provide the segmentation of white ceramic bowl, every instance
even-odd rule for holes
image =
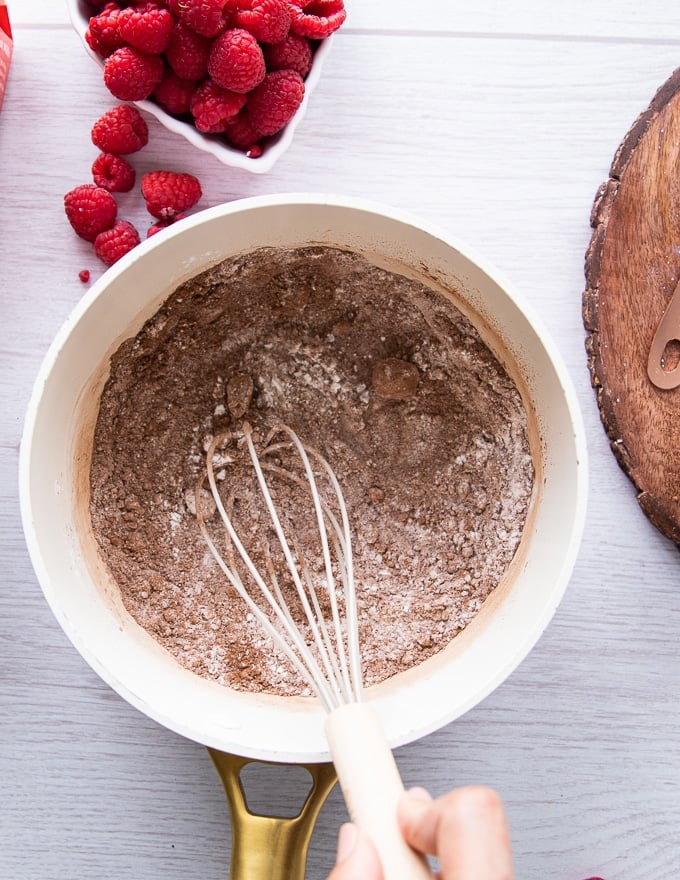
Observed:
[[[480,701],[518,665],[541,635],[562,597],[574,563],[582,531],[586,499],[586,452],[582,422],[572,386],[555,348],[526,303],[458,241],[402,213],[356,199],[303,195],[283,195],[245,199],[200,212],[146,241],[107,271],[82,299],[51,346],[38,375],[26,419],[20,462],[20,491],[25,534],[35,570],[51,608],[75,647],[110,686],[143,712],[182,735],[224,751],[267,760],[302,762],[327,759],[322,712],[314,700],[238,693],[201,678],[180,667],[125,611],[114,583],[99,558],[88,517],[88,466],[97,407],[111,354],[125,338],[132,336],[179,284],[222,259],[265,245],[294,247],[316,242],[358,251],[395,269],[456,292],[456,299],[519,384],[530,418],[537,489],[520,547],[506,577],[467,628],[434,658],[368,691],[393,745],[416,739],[456,718]]]
[[[153,116],[171,131],[182,136],[194,146],[211,154],[226,165],[243,169],[255,173],[264,173],[269,171],[290,146],[296,129],[305,114],[310,97],[319,82],[324,61],[332,45],[333,35],[320,42],[314,54],[312,66],[305,80],[305,93],[301,104],[294,116],[282,131],[267,140],[263,153],[257,158],[250,158],[242,151],[232,147],[215,138],[200,132],[193,125],[170,115],[157,104],[149,100],[133,102],[137,107]],[[90,47],[85,38],[89,20],[96,10],[81,0],[66,0],[71,21],[80,38],[86,52],[96,63],[101,73],[103,69],[103,60]]]

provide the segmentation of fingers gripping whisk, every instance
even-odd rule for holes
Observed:
[[[362,701],[362,683],[354,577],[349,519],[341,488],[331,466],[318,451],[305,445],[291,428],[280,423],[257,447],[250,424],[245,423],[241,434],[223,434],[213,438],[207,450],[206,473],[196,488],[196,511],[199,528],[217,564],[255,618],[330,713],[341,705]],[[206,481],[223,528],[214,529],[213,519],[206,516],[200,497]],[[248,475],[250,505],[240,505],[239,497],[244,491],[244,472]]]

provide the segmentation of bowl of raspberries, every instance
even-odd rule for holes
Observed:
[[[347,18],[343,0],[135,0],[67,0],[71,19],[88,54],[99,64],[106,89],[118,100],[133,103],[197,147],[210,153],[225,164],[261,173],[269,170],[292,142],[294,130],[304,114],[309,97],[320,78],[322,64],[331,44],[331,36]]]

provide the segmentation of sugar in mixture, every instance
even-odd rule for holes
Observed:
[[[206,451],[213,436],[230,431],[238,436],[245,418],[260,440],[277,421],[286,423],[328,459],[342,486],[351,521],[365,682],[371,685],[417,664],[442,649],[471,620],[500,581],[519,544],[532,492],[533,469],[527,434],[527,416],[517,388],[470,323],[447,299],[420,283],[372,265],[360,255],[324,246],[289,250],[266,248],[224,261],[179,287],[143,328],[116,351],[101,400],[92,453],[90,513],[95,537],[130,615],[190,671],[236,689],[287,694],[306,692],[293,669],[260,629],[207,550],[196,521],[194,488],[205,469]],[[238,505],[241,486],[229,469],[240,448],[237,438],[217,474]],[[218,522],[206,492],[205,511],[209,521]]]

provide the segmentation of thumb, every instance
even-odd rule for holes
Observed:
[[[383,873],[377,851],[368,836],[353,824],[347,823],[341,827],[339,834],[336,865],[327,880],[383,880]]]

